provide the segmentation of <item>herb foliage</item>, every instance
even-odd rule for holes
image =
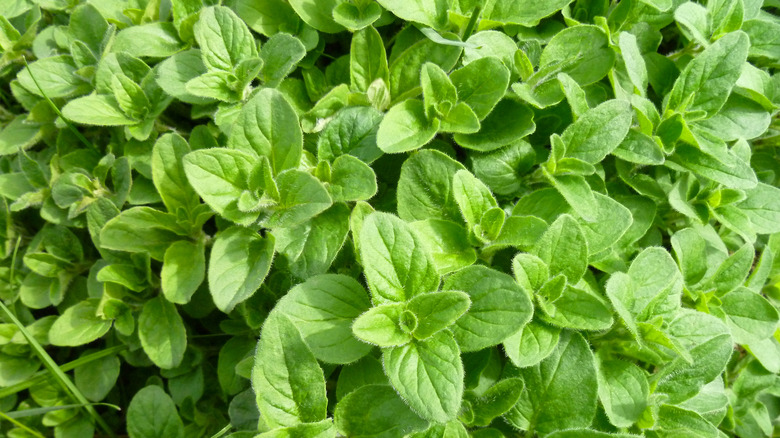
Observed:
[[[780,117],[780,2],[773,0],[223,0],[12,0],[0,2],[0,432],[9,437],[374,437],[776,437],[780,412]]]

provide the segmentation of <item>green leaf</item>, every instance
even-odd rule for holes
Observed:
[[[120,108],[116,100],[113,96],[94,94],[79,98],[69,101],[62,109],[62,114],[69,120],[78,124],[102,126],[119,126],[132,125],[138,122],[138,120],[127,116]]]
[[[176,29],[172,23],[164,22],[159,22],[129,27],[118,32],[113,42],[112,51],[117,52],[123,52],[135,57],[166,58],[175,54],[185,48],[185,44],[180,40]]]
[[[343,1],[339,0],[291,0],[289,3],[301,19],[310,26],[319,31],[327,33],[337,33],[345,29],[333,19],[333,9]]]
[[[453,195],[467,224],[472,228],[479,223],[486,211],[498,205],[490,190],[476,177],[466,170],[460,170],[455,173],[453,180]]]
[[[218,234],[211,251],[208,269],[208,276],[209,288],[215,305],[225,313],[229,313],[238,304],[252,296],[259,288],[269,271],[274,253],[274,238],[270,235],[263,237],[256,232],[246,228],[235,226],[227,229]]]
[[[306,55],[306,49],[301,41],[297,38],[291,35],[283,33],[279,33],[270,37],[263,46],[260,52],[260,58],[262,61],[262,69],[260,75],[268,87],[278,87],[282,80],[294,70],[296,66]]]
[[[391,386],[385,385],[372,384],[360,387],[343,398],[336,406],[334,413],[334,422],[340,433],[346,436],[381,437],[401,436],[427,428],[428,422],[420,418],[395,392]]]
[[[301,20],[289,3],[283,0],[267,0],[261,3],[256,2],[253,0],[237,0],[235,3],[235,10],[239,17],[253,30],[265,36],[271,36],[279,32],[290,32],[299,27]]]
[[[298,117],[295,111],[282,93],[274,89],[266,88],[257,93],[242,109],[236,124],[232,127],[229,140],[229,146],[234,149],[257,157],[264,156],[268,158],[276,176],[284,170],[297,168],[301,161],[303,144],[303,139]]]
[[[407,2],[394,2],[390,0],[378,0],[377,2],[383,7],[398,17],[404,20],[416,22],[428,25],[435,28],[443,27],[442,25],[446,23],[446,7],[444,3],[433,0],[418,0]]]
[[[521,369],[520,374],[526,383],[526,389],[519,401],[505,417],[512,425],[525,429],[531,429],[541,434],[546,435],[558,430],[589,427],[595,416],[597,404],[597,375],[594,357],[585,339],[579,333],[563,332],[561,338],[552,354],[535,366]]]
[[[84,94],[90,91],[90,85],[76,74],[77,67],[72,57],[67,55],[46,57],[30,64],[29,68],[25,68],[20,71],[18,76],[19,84],[29,92],[37,96],[46,96],[51,99],[58,98],[68,98]]]
[[[511,276],[483,266],[470,266],[455,273],[447,278],[443,287],[450,290],[460,290],[469,294],[472,304],[467,313],[457,321],[452,329],[454,335],[462,351],[466,352],[480,350],[487,347],[499,344],[511,335],[518,332],[530,319],[533,312],[533,308],[527,292],[520,288]]]
[[[723,36],[691,61],[685,68],[675,82],[666,107],[670,109],[686,111],[703,111],[708,118],[716,114],[725,103],[740,74],[748,54],[749,40],[748,35],[741,31],[736,31]]]
[[[406,152],[421,148],[433,139],[439,128],[439,119],[428,119],[422,102],[415,99],[409,99],[391,108],[379,124],[376,138],[378,147],[385,153],[397,153]]]
[[[275,232],[277,251],[288,259],[289,269],[294,276],[301,279],[306,279],[312,276],[325,273],[331,265],[344,245],[349,231],[349,224],[348,220],[350,212],[347,206],[342,203],[338,203],[311,219],[296,226],[287,228],[281,228]]]
[[[450,78],[457,90],[458,101],[464,102],[472,108],[479,119],[484,120],[504,95],[508,87],[510,78],[510,72],[498,58],[492,57],[485,57],[478,59],[451,73]]]
[[[311,277],[288,292],[279,302],[276,307],[293,322],[300,332],[303,339],[318,359],[327,363],[351,363],[369,353],[372,347],[360,342],[352,335],[352,322],[370,307],[368,295],[364,288],[353,278],[336,274],[327,274]]]
[[[384,11],[378,3],[372,3],[364,4],[360,9],[358,6],[345,2],[337,5],[333,10],[333,17],[335,21],[348,29],[352,31],[361,30],[378,20]]]
[[[539,70],[529,81],[535,82],[545,78],[548,72],[562,72],[568,75],[581,86],[589,85],[603,78],[610,70],[614,64],[615,54],[609,44],[609,38],[602,28],[592,25],[577,25],[565,29],[555,34],[544,49],[539,60]]]
[[[580,159],[592,164],[600,162],[608,154],[614,151],[621,144],[628,133],[632,123],[633,115],[631,108],[626,102],[617,100],[610,100],[588,111],[581,117],[567,128],[562,135],[562,139],[566,146],[565,156]]]
[[[411,333],[417,340],[424,340],[455,323],[464,315],[471,305],[471,301],[468,294],[460,291],[449,290],[432,292],[418,295],[407,302],[406,310],[413,313],[418,321]]]
[[[588,263],[588,247],[581,227],[570,215],[562,215],[554,222],[542,236],[533,251],[549,268],[550,278],[560,273],[566,276],[570,283],[576,283],[585,273]]]
[[[200,203],[198,195],[192,188],[187,180],[183,164],[183,157],[191,151],[187,141],[177,134],[165,134],[156,141],[152,153],[151,161],[152,179],[159,194],[169,212],[177,212],[180,207],[191,213]]]
[[[423,64],[431,62],[441,67],[443,71],[448,71],[455,66],[462,52],[462,48],[450,45],[441,45],[423,36],[414,28],[410,28],[406,36],[416,38],[415,42],[404,46],[401,53],[391,53],[389,71],[389,83],[391,94],[394,100],[403,96],[420,86],[420,74]],[[450,33],[446,33],[441,35],[448,39],[457,40],[456,36]]]
[[[442,275],[463,268],[472,264],[477,260],[477,254],[468,239],[468,231],[460,224],[449,221],[433,219],[414,222],[412,226],[421,240],[427,247],[438,272]]]
[[[320,160],[330,161],[344,154],[350,154],[367,163],[371,163],[382,156],[383,152],[377,147],[376,135],[383,114],[371,107],[355,106],[346,108],[336,113],[321,132],[318,141],[318,148],[317,155]]]
[[[238,207],[238,200],[244,191],[253,192],[258,187],[250,187],[249,183],[255,159],[252,155],[241,151],[222,148],[212,148],[193,151],[183,157],[183,168],[190,184],[197,193],[215,212],[228,219],[237,223],[247,225],[253,223],[260,215],[256,212],[243,212]]]
[[[281,428],[277,428],[267,432],[262,433],[256,436],[260,438],[296,438],[300,437],[311,438],[331,438],[336,436],[336,430],[331,419],[327,419],[316,423],[304,423],[289,427]]]
[[[522,330],[510,336],[503,341],[504,350],[507,356],[516,367],[523,368],[535,365],[542,361],[552,353],[559,341],[561,330],[560,328],[553,326],[534,320],[525,325]]]
[[[187,304],[204,279],[206,271],[205,248],[204,244],[181,240],[169,246],[164,255],[163,264],[160,275],[161,279],[161,288],[166,299],[172,303],[181,304]]]
[[[66,309],[57,319],[52,325],[49,331],[49,341],[52,345],[59,346],[77,346],[87,344],[99,338],[108,332],[112,324],[110,320],[103,319],[97,316],[97,311],[99,303],[98,299],[87,299],[76,304]]]
[[[616,359],[598,360],[598,394],[610,422],[617,427],[622,428],[630,427],[639,420],[648,403],[649,387],[645,371],[631,363]]]
[[[621,52],[621,56],[624,62],[629,77],[633,85],[643,96],[648,86],[648,75],[647,68],[640,49],[636,36],[628,32],[620,32],[618,44]]]
[[[668,332],[681,343],[682,348],[688,351],[693,363],[679,356],[660,369],[654,376],[655,392],[668,394],[668,403],[678,403],[690,398],[700,391],[701,386],[711,381],[722,373],[733,351],[732,339],[728,328],[725,323],[710,315],[687,309],[678,311],[677,316],[669,325]]]
[[[596,200],[595,194],[583,176],[579,175],[549,175],[548,179],[553,186],[564,198],[574,211],[579,216],[587,222],[594,222],[599,212],[599,207]]]
[[[352,326],[352,331],[357,338],[369,344],[383,347],[391,347],[405,345],[413,339],[409,330],[404,330],[401,326],[401,322],[405,308],[405,304],[401,303],[390,303],[373,307],[358,317]]]
[[[374,27],[369,26],[354,33],[351,41],[350,60],[350,84],[352,89],[357,91],[366,92],[374,81],[382,79],[385,83],[389,83],[389,71],[387,57],[382,37]]]
[[[746,199],[735,206],[747,215],[752,225],[757,233],[768,234],[780,232],[780,189],[760,182],[754,187],[745,191]]]
[[[715,288],[718,295],[722,295],[733,290],[739,286],[743,285],[753,264],[755,254],[753,244],[747,243],[736,251],[720,264],[713,276],[708,282],[710,286]]]
[[[544,289],[537,295],[539,304],[543,311],[547,322],[561,327],[582,330],[605,330],[612,326],[613,320],[612,311],[607,302],[603,297],[586,287],[581,288],[566,285],[561,292],[559,297],[551,299],[548,304]]]
[[[359,159],[351,155],[342,155],[334,160],[332,168],[329,189],[334,201],[358,201],[367,200],[373,197],[377,191],[376,175],[370,166]]]
[[[23,115],[19,115],[6,125],[5,125],[0,133],[0,156],[14,154],[21,150],[25,150],[34,145],[40,140],[40,126],[36,124],[27,122],[27,116]]]
[[[458,346],[452,335],[446,331],[442,331],[425,341],[416,341],[400,347],[393,347],[383,350],[383,362],[385,371],[395,389],[414,411],[424,418],[436,422],[445,422],[456,417],[459,410],[463,393],[463,383],[464,373]]]
[[[134,395],[127,410],[127,428],[130,438],[179,438],[184,437],[184,427],[173,400],[160,386],[150,385],[143,388]]]
[[[532,133],[536,130],[533,111],[527,106],[512,99],[504,99],[499,102],[491,113],[481,122],[481,126],[478,132],[471,134],[456,134],[454,138],[457,144],[468,149],[485,152],[494,150],[515,142]]]
[[[163,260],[165,252],[172,243],[181,240],[181,236],[185,234],[178,224],[175,216],[147,207],[135,207],[124,211],[119,215],[107,222],[100,233],[100,243],[103,248],[120,251],[148,253],[151,257],[157,260]]]
[[[160,63],[157,69],[157,83],[164,92],[169,95],[184,102],[196,104],[208,102],[210,100],[195,96],[189,93],[186,88],[186,84],[190,81],[206,73],[207,71],[202,59],[200,50],[195,49],[179,52]]]
[[[408,224],[395,216],[385,213],[373,213],[365,218],[359,238],[364,271],[374,301],[379,303],[404,301],[423,293],[437,290],[440,280],[426,247]]]
[[[328,209],[334,203],[327,190],[322,183],[309,173],[298,170],[287,170],[279,175],[276,181],[279,189],[280,198],[271,215],[265,225],[270,228],[285,228],[295,226],[307,220]]]
[[[245,23],[231,10],[226,7],[215,6],[206,8],[201,11],[199,20],[194,27],[194,36],[200,48],[204,64],[210,69],[230,72],[243,60],[256,57],[257,53],[256,43]]]
[[[727,323],[735,342],[741,344],[749,344],[769,338],[774,334],[780,317],[774,306],[761,295],[744,287],[740,287],[721,297],[720,309],[725,313]]]
[[[681,143],[675,150],[674,154],[668,157],[667,163],[670,161],[679,166],[694,173],[734,189],[754,189],[757,185],[757,179],[754,170],[744,161],[729,151],[725,157],[729,160],[727,164],[703,152],[699,149]]]
[[[440,152],[433,150],[423,150],[411,156],[403,163],[397,189],[398,195],[398,213],[401,218],[407,221],[438,219],[460,222],[462,217],[460,211],[453,194],[453,180],[456,172],[465,169],[463,165]]]
[[[545,0],[541,1],[527,0],[499,0],[495,4],[490,12],[485,18],[502,23],[509,23],[518,24],[524,26],[536,26],[542,19],[551,15],[560,10],[569,4],[572,0]]]
[[[263,419],[272,427],[282,427],[325,420],[327,404],[324,375],[316,359],[292,321],[281,312],[272,312],[264,323],[257,349],[252,375],[252,386],[257,396],[257,403]]]
[[[187,345],[186,330],[182,319],[174,305],[161,296],[157,296],[145,303],[138,319],[138,335],[144,351],[155,365],[163,369],[170,369],[179,366],[182,362]]]

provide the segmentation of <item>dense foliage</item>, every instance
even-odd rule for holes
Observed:
[[[780,1],[763,0],[223,0],[2,0],[0,15],[0,434],[10,437],[337,437],[551,437],[776,437],[780,406],[780,119]]]

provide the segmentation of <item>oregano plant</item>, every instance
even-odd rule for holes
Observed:
[[[762,0],[6,0],[0,8],[0,435],[9,437],[252,438],[532,438],[772,438],[780,425],[780,1]]]

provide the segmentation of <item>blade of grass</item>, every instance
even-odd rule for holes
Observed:
[[[96,146],[87,139],[83,135],[61,112],[59,108],[54,103],[45,93],[30,69],[26,57],[23,57],[25,67],[33,80],[36,86],[45,99],[58,116],[62,119],[77,138],[89,148],[96,152],[99,152]]]
[[[72,404],[34,408],[5,413],[7,417],[16,419],[21,418],[37,416],[45,414],[49,412],[63,410],[79,408],[87,406],[106,406],[119,411],[122,409],[118,406],[107,403],[91,403],[87,405]]]
[[[94,420],[110,437],[114,438],[115,435],[111,429],[89,403],[85,396],[79,390],[66,374],[62,370],[45,350],[4,303],[0,300],[0,307],[8,319],[18,328],[29,344],[47,368],[55,377],[58,382],[74,399],[78,404],[85,405],[84,408]]]
[[[1,411],[0,412],[0,418],[8,421],[27,432],[36,437],[45,438],[44,436],[35,430],[28,427],[22,423],[8,416]]]
[[[119,345],[102,350],[80,358],[64,364],[58,367],[65,373],[72,370],[79,366],[83,365],[107,356],[117,354],[127,349],[127,345]],[[0,389],[0,399],[22,391],[43,382],[52,376],[48,370],[43,370],[24,381],[11,386]]]
[[[220,438],[222,437],[231,430],[232,426],[229,424],[212,436],[211,438]]]

